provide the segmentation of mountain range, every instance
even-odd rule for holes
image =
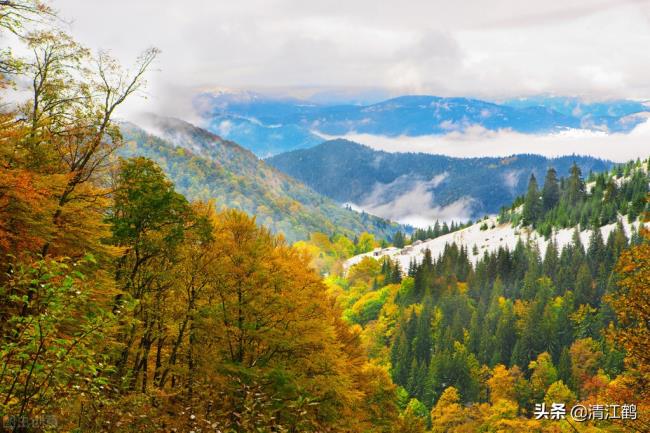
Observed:
[[[216,200],[217,207],[227,207],[239,209],[257,217],[257,222],[277,233],[283,233],[288,242],[308,238],[311,232],[320,232],[328,234],[340,233],[352,237],[366,230],[380,238],[390,238],[397,230],[405,228],[378,217],[344,208],[337,203],[284,174],[257,158],[253,153],[234,143],[179,119],[149,116],[140,123],[143,127],[130,123],[123,123],[120,128],[127,144],[118,151],[121,157],[145,156],[159,164],[174,183],[177,190],[191,200]]]
[[[214,133],[235,141],[262,157],[266,157],[291,150],[311,147],[323,141],[324,137],[340,137],[350,134],[365,134],[391,137],[439,135],[464,131],[471,127],[478,127],[493,131],[508,130],[526,134],[541,134],[558,132],[569,129],[582,129],[611,132],[628,132],[647,118],[648,105],[637,101],[619,100],[591,102],[569,97],[539,97],[508,100],[499,103],[461,97],[449,98],[425,95],[407,95],[370,104],[328,104],[293,98],[272,97],[252,92],[226,92],[201,93],[195,98],[195,105],[204,119],[207,129]]]
[[[436,219],[447,220],[465,220],[499,212],[500,208],[525,192],[532,173],[542,185],[547,168],[554,167],[560,176],[566,175],[575,161],[584,173],[605,171],[611,168],[611,162],[591,157],[579,156],[567,156],[554,158],[525,154],[502,157],[456,158],[439,155],[416,153],[392,153],[374,150],[369,147],[346,140],[339,139],[325,142],[312,148],[296,150],[271,157],[266,160],[268,164],[308,185],[316,191],[337,201],[357,206],[379,216],[414,225],[429,225]]]

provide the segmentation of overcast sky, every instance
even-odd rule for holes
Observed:
[[[307,1],[303,0],[52,0],[62,17],[72,23],[67,27],[78,40],[93,48],[108,48],[126,64],[133,59],[139,50],[154,45],[162,49],[158,72],[152,79],[151,96],[162,98],[164,92],[171,94],[171,85],[179,92],[196,87],[241,87],[245,88],[318,86],[383,88],[395,93],[419,93],[497,98],[540,93],[587,96],[596,98],[619,97],[650,99],[650,0],[556,0],[534,1],[510,0],[416,1],[338,0]]]
[[[144,47],[155,46],[162,50],[155,72],[150,75],[147,100],[133,99],[118,115],[125,118],[144,110],[201,122],[192,111],[191,97],[201,90],[228,87],[304,96],[320,92],[329,97],[336,94],[364,96],[357,101],[406,94],[430,94],[444,96],[467,96],[491,100],[544,93],[598,99],[625,98],[650,101],[650,0],[444,0],[182,0],[50,0],[65,22],[61,24],[78,40],[92,49],[109,49],[123,64],[130,64]],[[552,156],[571,152],[587,153],[620,161],[637,156],[646,157],[650,133],[650,121],[626,135],[581,132],[550,136],[526,137],[508,132],[473,131],[469,134],[415,138],[349,137],[384,150],[410,150],[466,156],[519,153],[524,149]]]

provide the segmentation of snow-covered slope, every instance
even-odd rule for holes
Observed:
[[[358,263],[367,256],[377,259],[387,255],[400,263],[402,269],[407,270],[410,262],[414,259],[419,263],[422,259],[426,250],[430,250],[434,259],[443,253],[445,245],[455,243],[459,246],[465,246],[469,252],[470,260],[475,264],[485,251],[492,252],[497,250],[501,247],[506,247],[510,250],[514,249],[519,239],[537,244],[541,254],[544,254],[550,240],[554,239],[560,250],[572,241],[575,229],[571,228],[556,230],[548,240],[535,231],[521,226],[515,227],[510,223],[499,224],[496,216],[494,216],[461,230],[426,241],[417,241],[413,244],[401,249],[396,248],[376,249],[370,252],[352,257],[345,262],[344,266],[345,270]],[[621,217],[628,238],[633,230],[638,229],[639,222],[629,224],[626,217]],[[616,222],[599,228],[605,241],[616,226]],[[593,230],[585,230],[580,232],[581,240],[586,248]],[[487,230],[480,230],[483,224],[488,226]],[[474,246],[478,248],[478,254],[473,254]],[[650,224],[646,223],[647,228]]]

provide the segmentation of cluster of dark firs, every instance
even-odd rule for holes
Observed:
[[[511,207],[501,209],[500,221],[533,226],[543,235],[549,236],[555,228],[565,228],[579,225],[584,228],[589,227],[598,227],[616,222],[620,215],[626,215],[629,222],[633,221],[650,208],[646,198],[650,176],[650,160],[644,161],[636,160],[615,167],[612,172],[590,173],[586,183],[583,179],[580,168],[575,164],[571,167],[569,177],[558,179],[556,170],[549,167],[541,190],[535,177],[531,175],[526,195],[516,199]],[[523,205],[521,213],[514,211]]]
[[[407,239],[404,233],[400,231],[396,232],[392,239],[392,244],[398,248],[403,248],[407,243],[411,243],[419,240],[424,241],[437,238],[437,237],[452,233],[472,225],[472,220],[462,223],[453,221],[449,224],[443,221],[442,224],[437,220],[433,225],[426,228],[415,228],[409,239]]]
[[[392,377],[402,393],[402,406],[420,414],[434,431],[492,431],[494,418],[509,419],[518,427],[503,431],[545,431],[543,426],[530,421],[536,402],[616,402],[623,399],[647,404],[648,387],[647,342],[628,347],[616,329],[635,325],[642,341],[647,330],[648,285],[641,280],[648,275],[648,242],[638,221],[627,233],[621,220],[604,240],[601,229],[592,230],[585,247],[576,228],[570,244],[560,250],[552,238],[541,256],[537,245],[520,240],[513,250],[502,248],[492,253],[486,252],[472,263],[470,253],[463,247],[451,243],[437,259],[427,250],[421,263],[411,262],[407,275],[401,276],[395,263],[388,258],[379,266],[365,260],[350,270],[346,280],[338,283],[355,294],[348,303],[347,317],[363,326],[366,340],[373,356],[390,366]],[[638,288],[621,287],[621,273],[636,272]],[[629,248],[646,253],[635,261],[625,251]],[[618,430],[620,426],[607,422],[598,424],[598,428]],[[627,427],[633,431],[646,431],[647,423]],[[636,181],[632,176],[631,185],[622,185],[617,191],[631,190]],[[451,405],[460,411],[453,416],[444,415]],[[369,281],[370,292],[363,293],[363,278]],[[635,315],[634,311],[619,310],[623,306],[647,313]],[[508,401],[507,407],[498,406],[501,399]],[[646,270],[634,268],[633,262]],[[495,415],[498,410],[509,412]]]

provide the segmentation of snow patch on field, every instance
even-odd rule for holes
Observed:
[[[368,253],[355,256],[347,260],[343,265],[346,270],[358,263],[365,257],[371,257],[377,259],[387,256],[394,260],[398,261],[403,270],[407,271],[410,261],[415,260],[418,264],[422,261],[425,252],[428,248],[435,259],[442,254],[446,245],[456,244],[467,248],[470,259],[474,264],[483,256],[484,252],[494,252],[503,247],[513,250],[519,239],[525,242],[529,241],[537,245],[543,257],[550,240],[554,238],[559,250],[572,242],[575,229],[571,228],[556,230],[548,240],[535,231],[524,227],[515,227],[510,223],[499,224],[496,216],[478,222],[470,227],[433,239],[421,242],[417,241],[413,244],[401,249],[396,248],[376,249]],[[639,222],[629,224],[626,217],[621,217],[628,238],[638,228]],[[604,241],[616,227],[616,222],[600,228]],[[586,249],[593,230],[585,230],[580,232],[580,238]],[[473,254],[474,245],[478,248],[478,255]],[[480,230],[483,224],[487,224],[488,230]],[[650,223],[646,223],[646,227],[650,227]]]

